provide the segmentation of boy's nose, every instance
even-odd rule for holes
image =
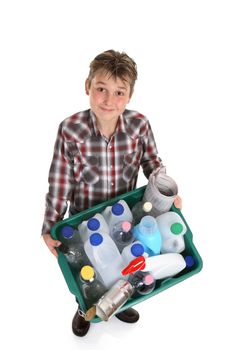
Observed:
[[[114,102],[114,96],[110,94],[108,94],[105,96],[104,103],[107,105],[112,105]]]

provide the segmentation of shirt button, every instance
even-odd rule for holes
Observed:
[[[112,182],[111,185],[114,186],[114,182]]]

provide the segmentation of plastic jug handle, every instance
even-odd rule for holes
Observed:
[[[139,256],[130,262],[130,263],[126,268],[121,271],[121,274],[124,276],[130,274],[139,270],[143,270],[145,267],[145,258],[143,256]]]

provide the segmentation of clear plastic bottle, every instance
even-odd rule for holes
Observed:
[[[134,205],[132,209],[133,221],[133,225],[137,225],[141,220],[144,216],[149,215],[154,216],[153,211],[153,207],[151,202],[147,201],[148,202],[139,201]]]
[[[143,246],[139,241],[135,241],[124,248],[121,254],[125,265],[126,267],[130,262],[131,261],[137,257],[140,256],[144,255],[145,251]]]
[[[158,224],[162,239],[161,253],[172,253],[170,252],[180,253],[185,250],[184,234],[186,233],[187,229],[185,224],[181,217],[175,212],[169,212],[162,214],[156,218],[156,220]]]
[[[130,275],[128,280],[133,286],[135,290],[133,296],[142,295],[146,295],[150,293],[154,290],[156,283],[155,279],[151,273],[150,272],[136,271],[136,272],[131,275]]]
[[[112,226],[120,221],[127,221],[132,222],[133,216],[132,218],[132,213],[128,205],[124,200],[120,200],[120,201],[111,206],[106,207],[102,214],[105,219],[107,224],[108,224],[110,231],[112,227]]]
[[[81,239],[84,243],[89,238],[91,234],[96,232],[100,232],[103,234],[109,234],[109,228],[104,218],[100,213],[96,213],[93,217],[88,220],[82,222],[78,227],[80,234]]]
[[[81,287],[83,296],[84,296],[85,302],[88,308],[92,306],[106,293],[107,289],[104,285],[97,277],[95,271],[92,266],[86,265],[82,267],[82,268],[79,275],[78,282]]]
[[[69,225],[66,225],[62,227],[61,230],[58,235],[58,240],[63,243],[67,246],[72,246],[81,242],[80,236],[78,230],[74,229],[73,227]]]
[[[119,251],[117,247],[111,237],[107,235],[102,235],[99,233],[93,233],[90,237],[84,244],[84,248],[87,255],[90,261],[94,268],[99,274],[104,283],[107,288],[110,288],[118,279],[122,278],[121,271],[124,265],[123,260]]]
[[[68,244],[62,243],[58,248],[58,250],[64,254],[70,266],[77,272],[79,272],[84,265],[86,265],[90,264],[90,262],[85,252],[84,248],[83,243],[75,243],[67,245]]]
[[[153,255],[157,255],[161,253],[160,252],[162,241],[160,232],[157,224],[156,219],[149,215],[143,217],[138,225],[134,226],[133,231],[135,238],[139,240],[143,245],[145,250],[149,255],[149,256]]]
[[[113,240],[118,248],[120,252],[128,245],[134,241],[134,239],[135,239],[131,229],[132,227],[131,223],[128,221],[121,221],[112,226],[112,228],[110,232],[110,235]]]

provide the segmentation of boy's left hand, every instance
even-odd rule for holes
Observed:
[[[181,197],[177,195],[174,201],[174,203],[175,207],[181,210],[182,208],[182,201]]]

